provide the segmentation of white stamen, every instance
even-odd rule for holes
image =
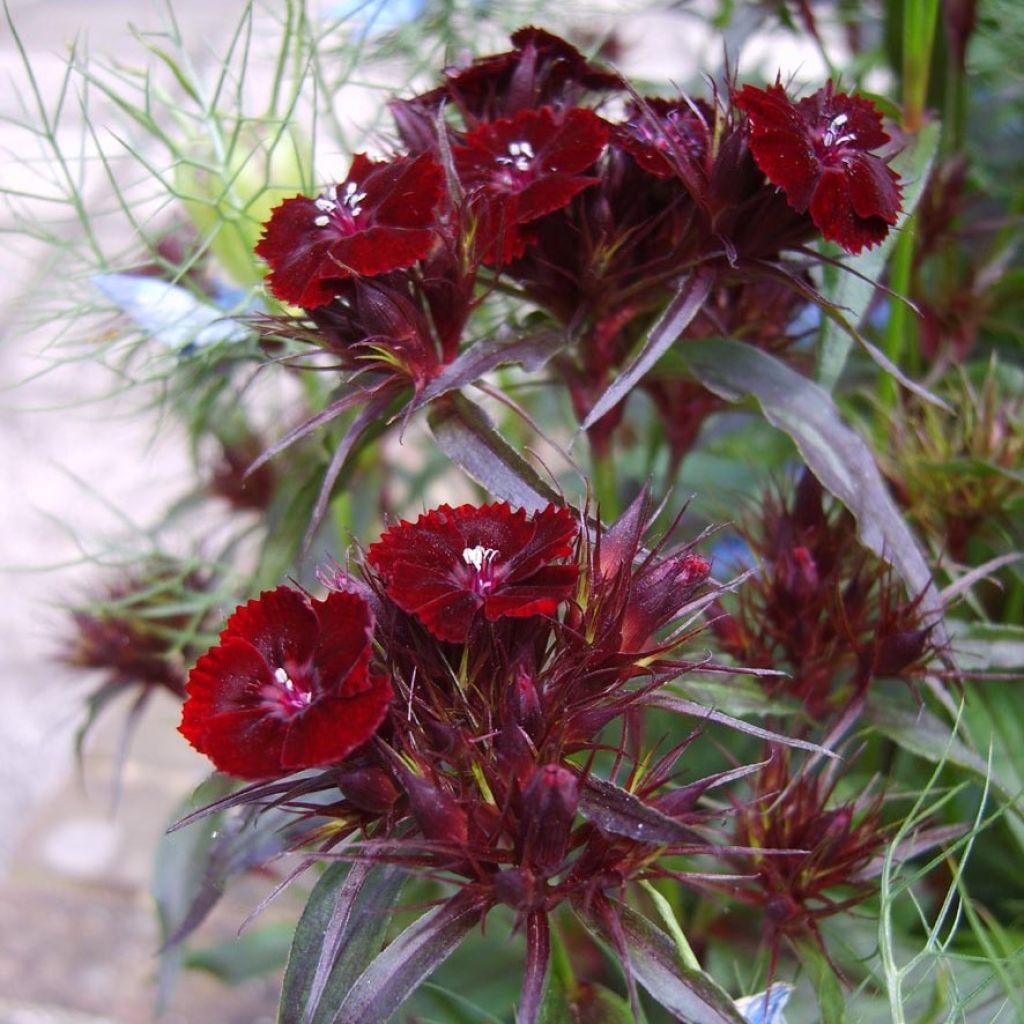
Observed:
[[[530,162],[536,157],[531,145],[528,141],[512,141],[508,147],[508,156],[500,156],[496,158],[496,162],[502,165],[514,167],[517,171],[524,172],[530,169]]]
[[[315,226],[322,228],[328,226],[330,220],[329,215],[323,214],[318,216],[314,220]]]
[[[326,189],[324,194],[325,198],[331,201],[337,201],[337,190],[335,185],[331,185]]]
[[[333,211],[336,207],[336,203],[330,199],[324,197],[320,197],[315,200],[315,207],[322,212],[328,213]]]
[[[359,204],[366,198],[367,193],[358,191],[358,187],[355,182],[348,182],[345,187],[344,194],[341,200],[349,209],[352,215],[356,216],[361,212]]]
[[[274,670],[274,676],[275,680],[289,691],[293,693],[295,689],[294,684],[284,668],[279,667]]]
[[[836,135],[840,130],[848,121],[848,115],[844,113],[838,115],[832,119],[823,136],[823,141],[826,146],[833,146],[842,144],[856,140],[856,133],[850,133],[842,135]]]
[[[478,572],[482,571],[484,565],[489,565],[493,560],[499,556],[500,552],[495,549],[486,548],[480,545],[470,548],[465,548],[462,553],[462,557],[465,563],[472,566]]]

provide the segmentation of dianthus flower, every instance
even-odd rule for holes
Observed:
[[[339,282],[358,276],[374,276],[411,266],[429,253],[434,241],[434,212],[443,192],[443,172],[431,156],[401,157],[388,161],[374,161],[358,153],[346,181],[330,187],[315,200],[301,195],[286,200],[274,210],[255,251],[272,267],[268,282],[271,292],[282,301],[312,309],[330,302],[337,293]]]
[[[200,658],[190,674],[180,731],[198,751],[208,756],[218,770],[243,778],[265,778],[339,761],[371,737],[383,720],[392,693],[388,679],[369,672],[373,618],[365,599],[352,592],[335,592],[318,601],[284,585],[235,610],[220,637],[220,643]]]
[[[577,566],[559,562],[572,554],[578,526],[571,511],[551,505],[529,517],[524,509],[512,510],[506,502],[477,507],[465,504],[456,508],[444,505],[420,516],[415,524],[404,521],[392,527],[368,551],[368,561],[383,578],[388,597],[401,609],[417,617],[436,638],[454,642],[465,642],[478,610],[491,622],[500,618],[552,614],[560,603],[571,596],[577,579]]]
[[[733,96],[733,103],[750,118],[750,148],[759,167],[771,183],[784,190],[790,206],[800,212],[807,211],[825,238],[835,242],[852,254],[881,243],[901,210],[901,187],[899,178],[883,159],[872,152],[891,141],[882,126],[881,114],[868,99],[833,92],[832,82],[824,88],[794,104],[788,97],[779,83],[764,90],[748,85]]]

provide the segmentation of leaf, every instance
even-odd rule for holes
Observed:
[[[430,975],[458,946],[484,915],[485,907],[474,893],[463,891],[421,917],[408,927],[372,961],[355,981],[334,1016],[326,1019],[335,1024],[368,1024],[372,1022],[385,1022],[426,977]]]
[[[587,430],[628,395],[635,386],[677,340],[699,311],[710,291],[715,277],[709,268],[700,268],[684,281],[662,314],[649,331],[640,350],[631,362],[603,393],[591,410],[580,429]]]
[[[358,862],[353,865],[338,862],[327,868],[312,891],[295,932],[284,979],[278,1020],[279,1024],[304,1024],[308,1021],[329,1020],[354,980],[380,950],[405,876],[397,866]]]
[[[763,687],[757,680],[730,674],[724,680],[720,678],[689,678],[679,681],[675,685],[685,696],[699,703],[720,709],[731,715],[788,716],[804,714],[802,706],[791,699],[767,696]]]
[[[769,422],[789,436],[818,480],[849,509],[857,521],[858,535],[863,545],[891,564],[904,579],[912,595],[921,595],[921,611],[926,621],[934,622],[935,640],[941,648],[946,642],[942,603],[925,560],[911,532],[888,492],[869,447],[843,420],[829,393],[769,354],[729,338],[689,342],[684,348],[684,356],[700,382],[724,399],[734,402],[748,395],[756,398]]]
[[[804,941],[796,944],[797,953],[801,962],[807,971],[817,994],[820,1016],[820,1024],[844,1024],[846,1019],[844,994],[842,984],[833,967],[814,942]]]
[[[542,1006],[542,1000],[549,971],[551,946],[549,925],[546,911],[540,910],[529,913],[526,920],[526,961],[520,1001],[516,1017],[516,1024],[537,1024]]]
[[[654,844],[693,844],[701,842],[699,836],[670,817],[644,803],[640,798],[606,780],[590,775],[582,788],[579,807],[581,814],[604,832]]]
[[[901,230],[917,206],[929,177],[940,134],[940,126],[936,121],[925,125],[912,144],[902,151],[890,163],[903,179],[903,213],[898,224],[880,245],[843,261],[842,268],[825,266],[822,291],[825,299],[846,312],[848,322],[855,327],[861,326]],[[829,392],[833,389],[843,369],[854,339],[842,325],[827,317],[823,325],[818,355],[817,378],[819,384]],[[890,301],[899,302],[901,298],[893,297]]]
[[[981,781],[989,780],[990,784],[1020,813],[1022,808],[1021,794],[1005,782],[988,763],[955,735],[951,727],[926,707],[910,707],[895,700],[879,695],[872,695],[866,704],[864,718],[905,750],[935,765],[944,760],[964,769]]]
[[[564,346],[564,336],[559,332],[547,331],[524,336],[505,333],[473,343],[424,388],[410,404],[408,412],[412,413],[448,393],[473,383],[501,364],[518,363],[531,372],[536,372]]]
[[[838,757],[835,753],[811,742],[798,739],[758,727],[732,716],[724,714],[712,708],[705,707],[692,701],[661,692],[656,692],[641,701],[648,706],[661,707],[674,712],[715,722],[767,741],[796,748],[804,749],[833,758]]]
[[[564,501],[500,435],[487,413],[458,393],[436,404],[429,415],[428,422],[440,448],[473,479],[495,497],[532,512],[545,507],[550,503],[561,505]]]
[[[680,962],[675,944],[670,937],[646,918],[620,902],[606,898],[600,901],[594,900],[589,908],[576,906],[577,912],[586,927],[598,938],[617,948],[610,917],[617,918],[633,975],[659,1003],[691,1024],[745,1024],[744,1018],[735,1007],[733,1001],[706,973],[684,966]],[[608,913],[601,913],[601,902]]]
[[[157,849],[152,882],[152,891],[163,941],[160,953],[157,1002],[159,1007],[165,1006],[184,955],[181,947],[169,941],[186,920],[197,899],[203,898],[208,883],[207,872],[211,846],[217,834],[219,816],[180,829],[163,837]],[[209,800],[222,796],[232,783],[223,776],[215,776],[200,787],[196,794],[200,799]],[[174,817],[178,817],[193,803],[191,797],[180,804]]]
[[[185,966],[190,969],[205,971],[225,984],[238,985],[252,978],[264,977],[284,964],[292,941],[294,929],[291,923],[279,922],[273,924],[251,929],[239,937],[199,950],[189,952],[185,959]]]

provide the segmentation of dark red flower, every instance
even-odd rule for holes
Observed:
[[[180,731],[198,751],[208,756],[218,770],[244,778],[263,778],[339,761],[373,735],[383,719],[392,693],[388,679],[369,674],[373,617],[364,598],[352,592],[333,592],[322,602],[284,585],[237,609],[229,619],[217,645],[200,658],[190,674]]]
[[[537,110],[522,110],[515,117],[481,124],[466,134],[465,143],[452,151],[459,177],[468,194],[477,219],[482,223],[486,241],[493,246],[501,240],[500,246],[485,255],[506,262],[523,251],[523,241],[515,226],[528,223],[567,205],[575,195],[601,179],[582,173],[592,166],[606,146],[609,131],[605,122],[590,110],[576,108],[560,114],[545,106]]]
[[[714,115],[704,102],[685,99],[671,101],[657,98],[649,98],[643,101],[643,109],[634,108],[628,120],[613,128],[613,141],[628,152],[645,171],[659,178],[677,177],[680,163],[686,161],[703,162],[710,147]]]
[[[270,264],[269,288],[278,299],[310,309],[329,303],[337,292],[338,282],[356,276],[374,276],[410,266],[428,254],[434,242],[434,210],[443,192],[443,171],[430,155],[376,162],[358,153],[346,181],[330,187],[315,200],[301,195],[286,200],[274,210],[255,251]]]
[[[831,81],[825,88],[794,104],[778,83],[764,90],[747,85],[732,98],[735,105],[747,114],[751,125],[750,146],[758,166],[771,183],[785,191],[790,206],[800,212],[808,211],[825,238],[834,241],[853,254],[882,242],[901,210],[901,186],[897,175],[884,160],[871,152],[891,141],[882,126],[881,114],[868,99],[833,92]]]
[[[368,561],[382,575],[388,595],[401,609],[416,616],[439,640],[464,642],[479,609],[492,622],[500,618],[552,614],[560,603],[571,596],[578,575],[575,564],[552,564],[571,555],[578,527],[571,511],[551,505],[529,517],[524,509],[512,510],[506,502],[482,506],[442,506],[420,516],[415,524],[403,521],[389,529],[369,550]]]

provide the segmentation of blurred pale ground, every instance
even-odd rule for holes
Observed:
[[[72,764],[70,739],[81,716],[82,683],[52,661],[64,628],[57,604],[79,596],[94,567],[81,563],[83,554],[102,551],[124,531],[118,509],[145,528],[185,486],[187,467],[181,434],[136,413],[138,396],[91,401],[111,390],[112,377],[99,367],[82,361],[41,372],[54,361],[43,354],[53,331],[13,329],[8,310],[61,287],[59,268],[44,269],[45,251],[37,244],[5,235],[0,250],[0,477],[4,506],[0,536],[0,611],[5,655],[0,666],[0,1024],[144,1024],[152,1018],[157,933],[148,888],[154,848],[175,804],[203,777],[206,765],[176,734],[178,706],[162,698],[148,710],[124,767],[124,793],[116,813],[111,813],[112,769],[118,741],[118,715],[108,716],[89,742],[83,779]],[[163,5],[142,0],[9,0],[10,9],[44,94],[59,87],[69,41],[84,29],[92,51],[138,63],[142,53],[126,28],[164,25]],[[602,4],[619,18],[627,71],[684,82],[698,67],[717,65],[722,46],[696,18],[675,13],[620,18],[625,4]],[[275,1020],[276,978],[228,989],[193,972],[183,980],[165,1020],[177,1024],[258,1024]],[[238,0],[171,0],[185,36],[204,43],[197,59],[210,61],[244,4]],[[7,86],[0,93],[0,114],[17,118],[23,79],[13,38],[5,24],[0,27],[0,66]],[[244,884],[234,889],[204,929],[207,941],[230,937],[259,896]],[[0,125],[0,171],[8,188],[31,180],[31,169],[19,159],[24,139],[5,122]],[[814,54],[788,52],[786,67],[810,77],[821,73]],[[744,64],[780,59],[777,43],[761,41]],[[104,184],[100,175],[85,189],[85,202],[101,201]],[[611,21],[593,21],[594,4],[586,4],[586,26],[592,30]],[[0,209],[0,229],[10,229],[7,213]]]

